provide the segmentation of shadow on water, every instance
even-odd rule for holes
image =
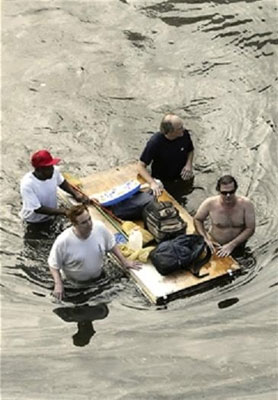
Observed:
[[[72,337],[74,345],[81,347],[85,346],[89,344],[91,339],[95,334],[96,332],[93,325],[93,321],[97,320],[101,320],[107,317],[109,310],[106,304],[100,304],[93,306],[86,304],[82,306],[70,307],[58,307],[52,311],[57,315],[64,321],[69,323],[73,322],[77,322],[77,331]]]

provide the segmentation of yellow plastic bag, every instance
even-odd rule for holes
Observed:
[[[123,255],[129,260],[133,261],[137,260],[141,262],[146,263],[148,259],[149,255],[150,252],[155,248],[154,246],[150,246],[145,248],[140,249],[142,250],[137,250],[135,251],[131,249],[125,244],[119,244],[118,246],[120,249]]]

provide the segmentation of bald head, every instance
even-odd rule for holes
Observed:
[[[160,127],[160,132],[164,134],[164,135],[168,137],[172,137],[174,135],[175,137],[182,136],[184,128],[183,127],[183,122],[181,118],[174,114],[170,113],[164,116],[161,122]]]

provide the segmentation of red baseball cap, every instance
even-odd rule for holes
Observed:
[[[61,159],[59,158],[53,158],[51,154],[46,150],[40,150],[36,152],[31,156],[31,162],[33,167],[36,168],[41,167],[45,167],[55,165],[59,163]]]

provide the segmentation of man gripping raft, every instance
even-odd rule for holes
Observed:
[[[252,203],[247,197],[235,195],[238,187],[237,181],[231,175],[225,175],[218,180],[216,189],[219,193],[219,195],[208,198],[201,204],[194,218],[194,223],[197,233],[203,236],[211,250],[221,257],[230,256],[239,256],[243,253],[247,240],[255,233],[255,211]],[[204,222],[208,217],[211,223],[211,227],[209,231],[205,230]]]
[[[57,202],[57,189],[58,187],[70,194],[79,202],[89,202],[89,198],[86,196],[79,193],[66,181],[59,171],[56,166],[60,162],[60,158],[53,158],[51,154],[46,150],[40,150],[31,155],[31,163],[34,169],[34,170],[27,173],[21,180],[20,188],[23,204],[20,215],[23,220],[30,224],[35,224],[47,222],[54,216],[65,215],[67,210],[63,207],[58,207]]]
[[[114,236],[105,226],[102,222],[95,220],[93,222],[88,209],[85,205],[77,205],[68,210],[67,215],[72,224],[72,226],[63,231],[56,239],[52,247],[48,260],[49,268],[54,280],[54,290],[53,295],[60,300],[64,297],[64,288],[61,270],[66,278],[77,283],[87,283],[100,277],[102,272],[104,255],[108,252],[114,254],[122,265],[126,268],[140,269],[140,263],[128,260],[124,257],[116,244]]]
[[[176,187],[180,193],[186,186],[186,182],[193,180],[193,174],[192,169],[193,165],[194,147],[189,132],[184,128],[182,119],[174,114],[166,114],[162,120],[160,126],[160,132],[155,133],[150,139],[146,145],[141,155],[138,165],[138,173],[149,183],[154,195],[158,196],[162,193],[162,189],[155,179],[159,179],[163,184],[166,190],[175,197]],[[147,170],[148,164],[151,164],[151,175]]]

